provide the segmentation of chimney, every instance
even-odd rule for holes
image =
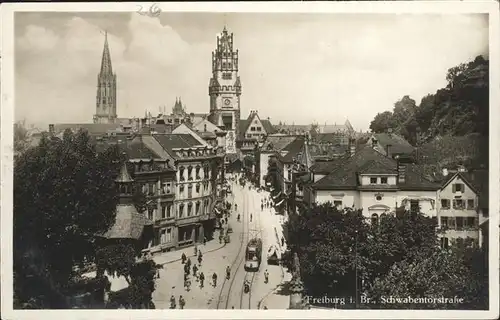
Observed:
[[[351,157],[355,155],[356,149],[355,139],[350,139],[349,142],[349,153]]]
[[[405,178],[406,166],[404,163],[403,164],[399,158],[398,158],[397,162],[398,170],[398,183],[405,183]]]
[[[445,176],[445,178],[448,174],[449,173],[447,168],[443,168],[442,171],[443,176]]]
[[[391,157],[390,150],[390,148],[393,146],[390,144],[389,143],[386,147],[386,155],[387,157]]]
[[[460,165],[458,165],[458,172],[466,172],[467,171],[465,167],[466,166]]]
[[[54,124],[49,124],[49,132],[50,134],[54,134],[55,133]]]

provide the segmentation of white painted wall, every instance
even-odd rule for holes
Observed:
[[[267,175],[269,159],[270,154],[261,152],[260,155],[260,178],[259,176],[261,186],[265,186],[264,176]]]

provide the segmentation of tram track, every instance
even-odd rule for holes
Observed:
[[[249,285],[248,300],[244,299],[245,294],[244,289],[244,284],[241,292],[240,301],[240,309],[252,309],[252,291],[251,289],[255,281],[259,278],[260,272],[262,272],[261,265],[262,267],[262,257],[264,253],[264,244],[261,250],[261,262],[258,270],[251,272],[246,271],[245,277],[245,281],[249,280]],[[261,212],[255,210],[255,202],[252,202],[252,212],[256,213],[256,218],[254,224],[258,228],[254,228],[259,230],[260,237],[263,241],[262,230],[262,226],[260,222],[260,218]],[[248,307],[245,306],[245,301],[248,302]]]
[[[230,282],[224,275],[224,278],[217,302],[217,309],[221,309],[222,305],[226,309],[228,309],[230,299],[229,299],[231,292],[236,276],[237,272],[241,266],[244,260],[244,253],[241,259],[242,252],[246,252],[243,249],[245,248],[248,241],[248,237],[249,221],[247,203],[247,195],[242,189],[243,201],[242,205],[243,209],[243,213],[242,218],[243,228],[240,239],[240,246],[237,254],[230,267],[230,268],[233,273],[230,278]],[[227,287],[227,294],[224,296],[224,292]],[[247,229],[245,233],[245,228]]]

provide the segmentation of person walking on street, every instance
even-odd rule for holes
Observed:
[[[176,301],[174,295],[172,295],[170,299],[170,309],[175,309],[176,307]]]
[[[179,304],[181,309],[184,309],[185,303],[185,301],[183,297],[181,296],[183,295],[180,295],[179,300]]]
[[[284,246],[284,242],[285,242],[283,235],[281,238],[281,246]]]
[[[184,271],[186,276],[188,276],[190,273],[190,268],[188,264],[185,264],[184,267]]]
[[[193,265],[193,276],[197,277],[195,276],[197,276],[198,267],[195,265],[197,264]]]
[[[250,216],[250,222],[252,222],[253,215],[251,213]]]
[[[267,269],[266,269],[264,274],[265,278],[265,283],[267,284],[269,281],[269,274]]]
[[[231,267],[227,266],[226,271],[226,279],[227,279],[229,280],[231,272],[230,268]]]
[[[199,278],[200,280],[200,288],[203,288],[204,284],[205,277],[203,272],[200,272]]]
[[[186,264],[188,265],[188,268],[190,268],[192,263],[190,258],[189,259],[188,257],[187,262]]]
[[[217,275],[214,271],[212,278],[213,282],[213,287],[215,288],[217,285]]]
[[[207,239],[206,235],[205,237],[204,235],[203,244],[206,245]]]
[[[185,284],[187,293],[188,291],[189,293],[191,285],[191,281],[188,279],[186,279]]]
[[[264,206],[265,205],[261,204],[261,211],[263,211]]]
[[[182,264],[186,263],[186,260],[187,258],[184,252],[183,252],[181,256],[181,260]]]
[[[197,244],[195,244],[194,249],[194,255],[196,256],[198,252]]]
[[[202,260],[202,254],[200,250],[198,256],[198,261],[201,266]]]

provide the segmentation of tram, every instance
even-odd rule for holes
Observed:
[[[250,240],[247,246],[245,258],[245,263],[244,267],[246,271],[258,271],[261,263],[262,255],[262,241],[263,240],[254,238]]]

